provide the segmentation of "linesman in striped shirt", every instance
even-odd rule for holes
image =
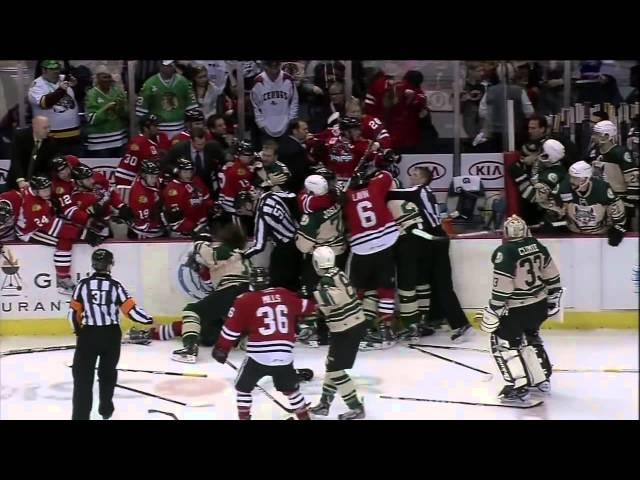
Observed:
[[[105,249],[99,249],[93,252],[91,259],[94,273],[77,284],[72,296],[68,318],[77,337],[77,342],[72,369],[74,383],[72,420],[89,420],[93,401],[92,393],[96,363],[100,356],[98,368],[99,388],[99,413],[103,419],[109,419],[114,412],[113,395],[117,377],[116,367],[119,361],[121,345],[121,333],[119,315],[119,309],[133,321],[148,325],[153,324],[153,318],[137,305],[135,301],[119,281],[111,277],[111,270],[114,264],[113,253]]]

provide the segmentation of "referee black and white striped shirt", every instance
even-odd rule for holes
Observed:
[[[249,258],[263,251],[266,245],[267,240],[272,239],[278,244],[284,244],[294,240],[297,230],[297,224],[293,218],[289,209],[284,200],[286,198],[295,198],[294,194],[283,192],[275,192],[271,191],[262,195],[256,207],[254,235],[254,245],[244,252],[244,257]]]
[[[422,217],[424,230],[432,235],[441,236],[446,236],[440,221],[438,204],[434,194],[429,186],[422,184],[410,188],[402,189],[391,189],[388,193],[387,200],[404,200],[415,204],[418,208]]]
[[[107,326],[119,324],[119,309],[133,321],[144,324],[150,324],[154,321],[151,316],[140,307],[136,303],[121,283],[117,280],[112,278],[109,274],[96,272],[92,275],[79,281],[73,293],[68,316],[69,321],[76,332],[83,326]]]

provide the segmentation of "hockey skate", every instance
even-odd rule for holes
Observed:
[[[301,330],[297,337],[298,342],[309,347],[314,348],[318,348],[319,346],[318,336],[314,327],[308,326],[304,326]]]
[[[198,354],[198,345],[194,344],[178,350],[175,350],[172,354],[171,359],[178,362],[187,363],[196,363]]]
[[[320,416],[328,416],[331,404],[325,400],[323,402],[322,398],[319,403],[316,405],[309,408],[309,412],[315,415]]]
[[[472,326],[469,324],[467,324],[455,330],[451,336],[451,341],[455,343],[461,343],[469,339],[473,332]]]
[[[134,344],[147,345],[151,343],[151,332],[148,330],[139,330],[132,327],[129,331],[127,335],[127,342]]]
[[[550,380],[546,380],[535,386],[530,389],[531,393],[543,395],[550,395],[551,391],[551,387]]]
[[[386,325],[381,327],[378,332],[370,332],[363,340],[360,344],[359,349],[362,351],[387,349],[392,347],[398,342],[390,327]]]
[[[58,275],[57,279],[56,284],[58,292],[62,295],[66,295],[71,296],[76,285],[75,284],[70,277],[59,277]]]
[[[400,331],[396,333],[396,335],[399,341],[407,341],[415,343],[420,341],[420,330],[418,324],[410,324],[407,328]]]
[[[529,389],[525,386],[520,387],[516,387],[513,385],[505,385],[498,395],[499,400],[503,403],[519,403],[526,402],[529,398]]]
[[[366,416],[363,401],[361,400],[359,406],[353,409],[351,409],[345,413],[339,415],[338,418],[340,420],[351,420],[364,419]]]

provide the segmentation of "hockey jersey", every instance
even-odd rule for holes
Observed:
[[[104,92],[97,87],[93,87],[87,92],[85,100],[85,110],[88,122],[86,148],[90,151],[121,147],[127,143],[128,111],[128,103],[126,94],[122,88],[114,85],[108,92]]]
[[[251,190],[254,179],[254,174],[251,170],[248,165],[244,164],[241,160],[237,159],[231,164],[226,164],[221,171],[219,175],[220,186],[220,204],[223,210],[230,213],[235,213],[235,200],[238,194],[242,191],[247,191]]]
[[[173,210],[177,210],[181,211],[184,217],[179,222],[170,225],[171,230],[177,232],[184,234],[188,234],[192,232],[195,227],[202,223],[206,222],[209,208],[213,206],[213,202],[210,196],[207,188],[203,181],[198,177],[194,176],[191,182],[187,183],[174,178],[165,188],[162,193],[164,207],[165,211]]]
[[[67,205],[63,211],[63,217],[81,225],[86,225],[90,215],[90,209],[96,205],[107,206],[105,213],[101,220],[106,220],[111,216],[113,209],[117,210],[121,208],[124,204],[120,195],[116,189],[111,186],[107,178],[102,174],[98,172],[93,172],[94,187],[90,190],[76,187],[71,195],[71,204]]]
[[[381,120],[374,116],[365,114],[361,118],[361,123],[362,127],[361,134],[363,139],[378,142],[383,150],[388,149],[392,147],[392,141],[391,136],[383,124]]]
[[[130,224],[130,228],[141,238],[155,238],[163,235],[164,229],[160,214],[161,210],[161,194],[158,188],[147,186],[142,179],[138,177],[134,182],[131,188],[129,198],[129,205],[134,214],[134,219]]]
[[[50,83],[41,76],[34,81],[28,93],[29,102],[32,108],[33,117],[38,116],[43,116],[49,119],[50,127],[50,136],[54,138],[61,139],[80,136],[80,118],[78,114],[79,110],[73,89],[69,87],[64,91],[58,88],[58,84]],[[50,94],[56,94],[51,97]]]
[[[362,323],[366,320],[361,303],[355,291],[346,275],[339,268],[335,267],[330,269],[320,277],[317,290],[314,293],[314,297],[317,303],[317,308],[323,316],[330,331],[333,332],[342,332]]]
[[[621,198],[622,201],[629,206],[638,203],[640,191],[640,177],[638,165],[634,160],[631,152],[619,145],[614,145],[610,150],[605,153],[601,153],[598,146],[590,152],[590,159],[595,175],[600,177],[610,185],[614,193]]]
[[[162,152],[166,152],[170,147],[169,139],[165,133],[159,132],[157,139],[146,138],[143,134],[139,134],[131,140],[127,148],[127,152],[120,161],[115,173],[116,186],[130,186],[135,179],[139,171],[142,161],[159,159]]]
[[[248,357],[261,364],[270,366],[287,365],[293,363],[293,351],[295,339],[295,326],[299,317],[309,315],[315,311],[315,302],[297,297],[293,292],[283,288],[269,288],[264,290],[247,292],[237,297],[227,316],[219,338],[216,347],[224,351],[229,351],[234,343],[239,339],[243,333],[248,335],[246,350]]]
[[[171,138],[184,129],[184,111],[198,109],[198,104],[191,83],[179,74],[175,74],[170,80],[164,81],[159,73],[146,80],[137,99],[136,112],[138,116],[153,114],[157,116],[159,121],[159,130],[165,133]]]
[[[560,275],[556,266],[546,247],[533,237],[527,237],[521,240],[513,242],[507,242],[497,248],[492,254],[493,272],[493,278],[491,298],[489,305],[496,312],[503,310],[505,306],[509,308],[524,306],[542,300],[549,293],[561,288]]]
[[[171,140],[171,144],[172,146],[178,143],[186,141],[191,141],[191,134],[186,130],[181,132],[174,136]],[[206,141],[208,142],[213,140],[213,137],[210,132],[206,131],[205,136]]]
[[[51,201],[43,199],[35,194],[31,188],[27,188],[22,193],[22,202],[17,221],[16,228],[16,233],[22,240],[27,241],[31,235],[38,230],[46,231],[57,217],[53,205]]]
[[[323,246],[327,246],[331,247],[336,255],[343,254],[346,248],[344,233],[343,211],[339,205],[334,205],[326,209],[303,214],[300,220],[295,240],[297,248],[303,253],[307,254],[311,254],[316,247]]]
[[[298,117],[298,93],[293,77],[281,71],[275,81],[271,81],[265,71],[255,78],[250,98],[253,105],[255,120],[257,126],[264,129],[267,134],[273,137],[280,137],[285,133],[289,122]]]
[[[308,214],[330,208],[335,203],[328,194],[322,195],[314,195],[304,190],[297,195],[297,201],[299,210],[303,213]]]
[[[346,190],[344,210],[349,242],[352,251],[357,254],[364,255],[375,253],[392,246],[399,236],[399,229],[387,205],[386,197],[393,184],[393,178],[390,173],[383,171],[375,175],[364,188],[350,188]]]
[[[0,202],[7,202],[11,205],[13,213],[13,217],[9,218],[5,223],[0,225],[0,242],[10,241],[16,239],[15,231],[22,203],[22,193],[18,190],[12,190],[1,194],[0,195]]]
[[[221,290],[228,287],[249,283],[249,271],[251,264],[249,260],[243,259],[239,252],[234,250],[223,244],[216,245],[211,243],[203,242],[196,242],[194,249],[198,263],[207,267],[210,273],[210,279],[216,290]]]
[[[535,177],[529,177],[518,183],[518,187],[523,198],[529,202],[538,204],[541,207],[562,216],[563,212],[559,195],[560,184],[567,178],[567,172],[562,165],[557,164],[546,168],[540,169]]]
[[[368,150],[371,142],[366,140],[361,139],[353,143],[348,141],[342,137],[331,137],[326,145],[327,156],[323,162],[328,169],[335,173],[338,181],[346,181],[350,179],[361,160]],[[375,161],[376,154],[369,154],[368,160]]]
[[[607,182],[597,177],[591,177],[589,189],[584,193],[578,193],[572,189],[567,178],[560,186],[560,196],[566,213],[567,227],[573,232],[585,234],[598,234],[607,232],[612,224],[616,224],[621,230],[625,231],[626,216],[623,202],[613,191]]]
[[[403,200],[391,200],[387,202],[387,206],[400,230],[400,236],[410,232],[413,228],[423,229],[423,221],[419,209],[414,203]]]

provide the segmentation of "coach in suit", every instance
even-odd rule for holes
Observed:
[[[307,122],[300,120],[291,120],[288,126],[287,134],[279,139],[278,160],[286,165],[291,173],[291,177],[287,184],[286,190],[298,194],[303,188],[305,179],[310,173],[310,166],[307,157],[307,153],[304,142],[309,132]]]
[[[30,178],[38,174],[49,176],[50,162],[59,152],[55,139],[49,137],[49,120],[42,116],[35,116],[31,128],[17,130],[14,136],[11,147],[11,159],[7,185],[8,189],[21,188],[27,186]]]
[[[219,170],[225,163],[224,151],[218,142],[214,141],[207,142],[206,138],[207,134],[205,129],[200,127],[194,127],[191,131],[191,140],[178,143],[171,147],[165,159],[165,170],[172,170],[176,165],[178,158],[185,158],[193,161],[195,168],[195,174],[203,180],[210,190],[212,197],[217,191],[217,177]]]

